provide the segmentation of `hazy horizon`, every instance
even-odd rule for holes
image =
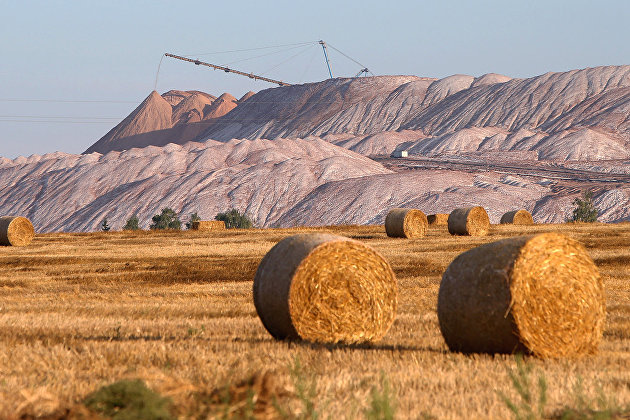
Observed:
[[[394,4],[355,2],[339,4],[326,0],[313,5],[282,1],[269,5],[254,2],[236,5],[201,2],[178,4],[163,2],[83,2],[74,4],[58,1],[21,3],[3,2],[2,53],[0,107],[0,156],[11,158],[58,151],[80,154],[130,113],[154,89],[158,64],[165,51],[188,56],[293,83],[320,81],[329,77],[318,40],[323,39],[366,66],[376,75],[405,74],[440,78],[454,74],[479,75],[496,72],[513,77],[532,77],[543,73],[609,65],[629,64],[630,1],[551,1],[540,5],[493,1],[466,2],[454,1],[441,3],[405,1]],[[226,91],[238,97],[250,90],[257,91],[275,86],[166,58],[162,62],[156,88],[161,93],[171,89],[200,90],[217,96]],[[335,76],[352,77],[362,68],[333,50],[329,51]]]

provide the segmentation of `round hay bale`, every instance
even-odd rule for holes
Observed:
[[[523,209],[519,210],[511,211],[506,213],[501,217],[500,224],[528,225],[533,225],[534,223],[532,215],[526,210]]]
[[[215,220],[211,221],[204,221],[198,220],[191,223],[191,230],[203,231],[222,230],[226,230],[225,221],[219,221]]]
[[[461,208],[453,210],[450,214],[447,221],[449,233],[453,235],[485,236],[489,233],[490,227],[489,218],[484,208],[478,205],[477,207]]]
[[[385,335],[394,320],[397,306],[397,285],[394,273],[386,260],[370,247],[360,242],[336,235],[315,233],[295,235],[284,239],[274,246],[261,261],[254,279],[253,293],[256,310],[265,328],[277,339],[301,339],[315,342],[330,343],[342,342],[351,343],[377,341]]]
[[[448,225],[448,220],[449,214],[433,214],[427,216],[428,224],[431,225]]]
[[[422,211],[415,209],[410,209],[396,208],[391,210],[390,210],[386,217],[385,226],[387,236],[391,237],[408,238],[410,239],[424,236],[426,233],[428,225],[427,217]]]
[[[6,216],[2,216],[0,219],[0,245],[5,246],[26,246],[31,242],[35,234],[34,228],[30,220],[24,217]]]
[[[459,255],[448,267],[443,276],[438,295],[438,316],[441,332],[449,348],[453,351],[468,353],[502,353],[525,352],[544,358],[575,357],[596,352],[601,339],[605,321],[605,298],[603,284],[597,268],[585,249],[579,242],[557,233],[547,233],[534,236],[515,237],[480,246]]]

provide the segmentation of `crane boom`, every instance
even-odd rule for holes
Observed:
[[[212,64],[201,61],[188,58],[168,53],[165,53],[165,56],[177,59],[184,61],[190,62],[196,65],[202,65],[210,67],[214,69],[221,70],[229,73],[233,73],[248,77],[255,80],[259,80],[277,84],[280,86],[291,86],[291,84],[257,75],[252,73],[248,73],[222,66]]]

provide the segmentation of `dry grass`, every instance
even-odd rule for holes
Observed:
[[[0,247],[0,417],[9,418],[17,414],[44,414],[72,404],[97,388],[123,378],[139,378],[164,395],[171,397],[180,417],[208,413],[206,400],[228,384],[245,383],[256,374],[271,375],[280,388],[291,390],[289,367],[298,357],[306,373],[317,376],[316,401],[322,411],[340,418],[350,418],[368,408],[372,388],[385,372],[398,405],[398,418],[417,418],[424,412],[439,418],[507,418],[511,414],[496,391],[515,397],[506,368],[515,366],[510,356],[465,355],[448,352],[438,326],[436,310],[438,288],[443,270],[461,251],[502,238],[537,232],[562,232],[584,243],[600,269],[605,284],[608,315],[599,355],[574,361],[528,359],[546,376],[549,387],[549,409],[558,409],[570,403],[576,383],[580,381],[587,397],[596,397],[600,390],[627,405],[630,401],[630,224],[608,225],[578,225],[493,226],[488,237],[451,237],[444,227],[430,227],[425,237],[413,240],[387,238],[382,227],[339,227],[327,229],[306,229],[193,232],[138,232],[37,235],[29,248]],[[381,343],[365,346],[328,346],[274,341],[257,318],[252,299],[252,280],[259,260],[279,239],[303,231],[330,231],[367,242],[389,261],[399,279],[398,318]]]

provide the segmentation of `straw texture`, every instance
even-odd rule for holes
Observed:
[[[0,245],[5,246],[26,246],[31,242],[35,234],[34,228],[30,220],[24,217],[6,216],[2,216],[0,219]]]
[[[426,233],[428,225],[427,217],[422,211],[415,209],[408,209],[396,208],[391,210],[390,210],[386,217],[385,224],[386,233],[388,237],[410,238],[415,238],[424,236]]]
[[[427,216],[428,224],[431,225],[448,225],[448,220],[449,214],[432,214]]]
[[[378,253],[363,243],[343,237],[329,234],[301,234],[286,238],[278,243],[265,255],[256,272],[253,289],[254,303],[258,314],[265,328],[277,339],[301,339],[315,342],[330,343],[342,342],[351,343],[377,341],[385,335],[394,320],[397,306],[397,286],[395,276],[387,261]]]
[[[603,284],[595,265],[585,249],[579,242],[557,233],[548,233],[540,235],[511,238],[478,247],[459,255],[449,266],[443,275],[438,297],[438,318],[443,337],[451,351],[490,353],[510,353],[521,351],[543,358],[577,357],[596,352],[601,339],[605,321],[605,300]]]
[[[503,224],[528,225],[533,225],[534,223],[532,215],[526,210],[522,209],[520,210],[516,210],[505,213],[501,218],[500,223]]]
[[[478,207],[461,208],[453,210],[448,217],[448,231],[453,235],[485,236],[489,233],[490,227],[489,218],[486,211],[483,207],[477,206]]]
[[[222,230],[226,229],[225,222],[223,221],[218,221],[193,221],[191,225],[191,230],[203,231],[218,230]]]

